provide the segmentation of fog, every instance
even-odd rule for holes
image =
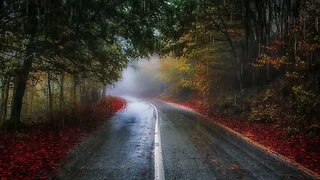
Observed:
[[[107,86],[107,94],[121,96],[126,95],[140,97],[152,97],[160,95],[162,91],[163,87],[163,83],[158,79],[159,71],[159,56],[155,55],[147,59],[141,59],[129,62],[127,68],[123,70],[121,78],[118,82],[111,86]]]

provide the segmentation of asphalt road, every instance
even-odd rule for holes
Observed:
[[[274,157],[209,121],[203,117],[187,109],[170,104],[151,100],[149,101],[126,97],[128,103],[126,109],[120,112],[100,130],[96,132],[74,150],[71,155],[69,161],[58,176],[59,179],[169,179],[289,179],[312,179],[313,177],[289,164]]]

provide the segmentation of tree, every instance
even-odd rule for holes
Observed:
[[[77,77],[88,78],[110,84],[119,78],[119,73],[126,65],[128,58],[146,55],[155,50],[154,44],[155,40],[154,36],[156,16],[159,11],[158,7],[161,5],[162,1],[103,1],[85,0],[75,1],[71,0],[63,1],[54,1],[50,0],[40,1],[32,1],[24,0],[14,1],[4,0],[1,6],[0,25],[1,23],[1,34],[11,33],[14,37],[18,37],[20,42],[18,44],[22,47],[19,52],[13,54],[19,54],[19,60],[21,64],[14,75],[17,81],[15,86],[12,109],[8,127],[18,129],[22,123],[20,119],[21,113],[22,102],[27,86],[30,73],[42,71],[44,72],[49,71],[60,73],[67,72]],[[13,50],[9,46],[0,49],[3,54]]]
[[[264,1],[254,0],[247,0],[237,1],[233,0],[209,1],[184,1],[174,0],[163,7],[164,14],[172,14],[171,18],[162,17],[163,21],[172,25],[168,27],[164,26],[161,31],[164,54],[173,52],[174,56],[187,58],[194,68],[201,67],[199,71],[193,71],[194,76],[205,77],[195,81],[204,82],[202,87],[207,87],[206,95],[212,107],[221,101],[229,107],[235,107],[244,112],[250,112],[254,113],[264,111],[254,117],[266,117],[261,115],[275,112],[273,111],[267,112],[268,107],[279,110],[279,112],[287,112],[287,125],[306,130],[315,123],[319,116],[315,109],[319,106],[319,51],[319,30],[320,6],[319,2],[308,0],[304,1],[294,0],[289,1],[271,0]],[[272,92],[274,98],[264,97]],[[289,102],[284,106],[283,101]],[[279,118],[284,116],[278,113]],[[267,100],[261,103],[261,99]],[[272,113],[269,117],[275,117]]]

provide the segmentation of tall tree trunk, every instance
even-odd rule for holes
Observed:
[[[100,98],[105,98],[107,93],[107,91],[106,87],[103,87],[102,92],[102,97]]]
[[[52,93],[51,82],[51,78],[52,78],[50,73],[48,71],[48,80],[47,78],[48,82],[47,81],[48,85],[48,94],[49,110],[49,119],[51,123],[53,120],[53,102]]]
[[[4,79],[4,82],[2,92],[2,107],[0,117],[1,120],[6,120],[7,116],[7,111],[8,101],[10,86],[10,76],[8,76],[8,77]]]
[[[65,103],[64,98],[64,88],[65,74],[63,71],[62,74],[60,76],[60,87],[59,108],[61,113],[63,112]],[[65,119],[64,115],[60,114],[62,115],[61,118],[61,122],[60,126],[61,124],[60,128],[62,128],[63,130],[64,126]]]
[[[28,79],[30,71],[31,71],[33,59],[34,59],[32,52],[33,41],[34,41],[33,37],[30,37],[29,40],[27,47],[26,56],[25,60],[24,60],[21,68],[16,77],[17,80],[14,92],[13,100],[12,104],[10,117],[9,121],[8,126],[7,128],[13,130],[19,130],[22,124],[20,117],[21,117],[22,103],[25,92]]]
[[[36,89],[34,85],[32,88],[32,90],[30,94],[30,99],[29,108],[29,112],[28,113],[30,117],[32,115],[33,107],[33,103],[34,99],[35,89]]]
[[[6,82],[5,93],[4,100],[3,113],[1,114],[2,118],[2,120],[6,120],[7,116],[8,99],[9,98],[10,86],[10,81],[11,77],[9,76],[8,75]]]
[[[78,79],[75,75],[74,77],[73,92],[73,99],[74,103],[77,102],[77,90],[78,82],[77,81]]]
[[[4,102],[5,94],[5,79],[3,75],[1,78],[1,92],[0,107],[0,115],[4,114],[3,113]],[[0,116],[0,121],[2,121],[2,116]]]
[[[60,110],[63,110],[64,106],[64,84],[65,73],[63,72],[60,77],[60,93],[59,102],[59,106]]]

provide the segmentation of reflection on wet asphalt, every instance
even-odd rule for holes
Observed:
[[[310,179],[311,177],[304,173],[278,160],[244,141],[235,137],[218,126],[191,111],[169,104],[157,101],[150,101],[155,105],[159,112],[159,124],[161,132],[161,138],[164,173],[165,179]],[[114,118],[109,122],[100,130],[92,135],[73,152],[68,163],[59,175],[59,179],[154,179],[154,154],[155,111],[151,105],[145,100],[141,100],[130,97],[124,97],[128,102],[126,109],[116,114]]]
[[[69,162],[63,170],[59,178],[62,179],[152,179],[153,175],[153,161],[152,157],[154,130],[154,110],[147,102],[127,97],[126,100],[128,101],[126,109],[121,112],[117,113],[113,119],[105,125],[105,127],[94,134],[78,147],[72,154]]]
[[[305,173],[287,164],[276,159],[271,155],[264,152],[252,145],[233,135],[211,121],[188,109],[177,106],[169,103],[158,102],[154,102],[159,111],[160,122],[160,126],[162,137],[162,147],[164,166],[164,170],[166,179],[310,179],[311,177]]]

